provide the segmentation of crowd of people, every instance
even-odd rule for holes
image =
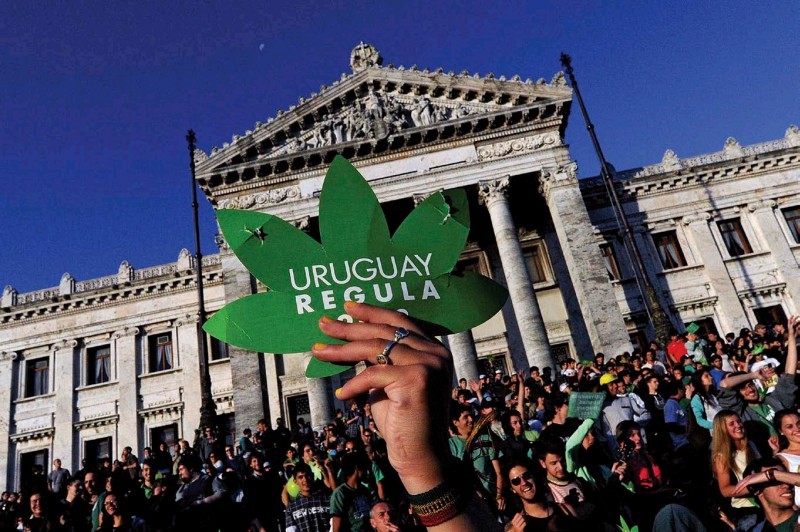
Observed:
[[[116,459],[86,464],[72,476],[56,459],[52,471],[28,480],[28,493],[3,493],[0,508],[1,530],[128,531],[331,531],[504,530],[518,532],[554,530],[797,530],[800,516],[800,424],[795,383],[799,318],[722,337],[690,323],[684,335],[674,331],[669,341],[609,357],[599,352],[581,361],[563,361],[559,368],[491,368],[477,379],[451,387],[452,361],[447,350],[404,315],[363,304],[347,304],[355,324],[323,319],[319,325],[328,336],[350,340],[345,345],[314,345],[314,355],[323,360],[343,363],[368,362],[368,367],[335,393],[351,406],[316,433],[302,418],[290,429],[279,418],[271,428],[265,420],[227,444],[209,426],[191,444],[183,439],[172,448],[144,449],[140,460],[129,447]],[[411,333],[381,352],[401,328]],[[578,409],[580,398],[597,407]]]

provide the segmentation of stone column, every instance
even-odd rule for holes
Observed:
[[[78,345],[77,340],[65,340],[56,344],[52,348],[53,352],[54,378],[55,392],[58,398],[56,405],[54,419],[53,455],[51,461],[56,458],[62,459],[62,466],[73,471],[77,471],[79,446],[73,443],[73,426],[75,407],[75,390],[76,384],[74,380],[75,350]]]
[[[477,380],[479,373],[477,361],[477,352],[473,336],[471,330],[446,336],[445,339],[452,354],[455,372],[457,380],[463,378],[468,380],[466,381]]]
[[[334,411],[333,406],[333,392],[330,385],[330,378],[324,378],[320,379],[312,378],[306,378],[307,394],[308,396],[311,419],[311,425],[313,430],[320,430],[324,425],[332,420]],[[303,368],[307,367],[308,363],[313,355],[309,352],[304,355],[304,361]]]
[[[263,354],[264,364],[267,383],[267,391],[268,407],[271,426],[275,426],[275,420],[279,417],[285,417],[282,412],[282,406],[279,380],[277,370],[276,357],[281,356],[274,354]]]
[[[236,433],[240,435],[244,428],[255,428],[259,419],[266,418],[265,405],[265,385],[263,379],[263,374],[258,354],[229,344],[230,369],[232,381],[234,385],[233,391],[235,414]],[[250,274],[229,249],[223,248],[221,259],[224,276],[224,286],[225,302],[229,303],[254,292]]]
[[[200,408],[202,404],[202,382],[199,369],[199,335],[201,331],[198,326],[199,318],[197,314],[192,313],[175,320],[175,331],[176,339],[174,343],[174,349],[178,353],[180,365],[182,369],[183,391],[181,397],[184,407],[181,419],[183,437],[191,444],[193,440],[194,430],[200,426]]]
[[[119,394],[118,399],[119,403],[118,440],[115,447],[121,452],[124,447],[131,446],[135,454],[140,455],[140,449],[138,409],[139,409],[138,378],[141,369],[137,364],[137,343],[139,339],[140,328],[135,327],[127,327],[114,333],[116,362],[115,363]]]
[[[593,227],[581,193],[577,178],[577,163],[572,162],[555,168],[543,169],[540,181],[540,189],[548,205],[562,253],[564,257],[592,346],[595,352],[602,352],[609,356],[616,356],[631,349],[631,342],[613,288],[610,283]]]
[[[547,366],[556,367],[551,352],[546,330],[537,299],[526,266],[521,246],[519,241],[517,228],[513,220],[506,193],[509,185],[509,175],[502,178],[479,182],[479,199],[488,208],[507,285],[529,365],[542,367]]]
[[[11,351],[0,351],[0,410],[3,414],[0,418],[0,485],[12,487],[13,473],[16,468],[14,461],[10,439],[10,418],[12,409],[13,386],[15,381],[14,374],[18,369],[17,361],[19,353]]]
[[[704,265],[708,281],[717,297],[718,314],[722,331],[737,331],[750,325],[719,248],[710,229],[709,224],[713,217],[708,212],[699,212],[693,215],[686,216],[682,219],[683,223],[691,229],[691,234]]]
[[[800,275],[798,275],[798,263],[783,231],[776,218],[775,209],[778,203],[773,200],[761,200],[748,205],[748,210],[753,213],[754,228],[762,234],[760,240],[770,250],[777,270],[786,284],[786,293],[790,296],[796,313],[800,307]]]

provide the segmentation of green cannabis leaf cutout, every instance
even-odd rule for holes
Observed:
[[[417,320],[427,323],[437,335],[466,331],[487,320],[500,310],[507,298],[507,290],[486,277],[470,272],[459,274],[451,273],[465,245],[469,230],[469,208],[465,192],[459,189],[433,194],[415,208],[391,237],[382,208],[370,186],[356,169],[344,158],[336,156],[326,175],[319,202],[319,226],[322,243],[278,217],[263,213],[240,210],[221,210],[216,213],[220,227],[231,249],[252,274],[270,289],[266,292],[247,296],[226,305],[204,324],[204,329],[213,336],[230,344],[257,352],[290,354],[309,351],[314,343],[344,343],[323,335],[317,321],[324,315],[337,319],[350,319],[344,309],[344,301],[351,300],[404,311]],[[345,371],[351,367],[323,362],[313,357],[305,373],[310,377],[326,377]]]

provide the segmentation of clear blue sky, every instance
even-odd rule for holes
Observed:
[[[361,40],[374,44],[389,63],[426,68],[550,79],[559,68],[559,52],[569,52],[607,157],[620,169],[658,162],[668,147],[683,157],[719,150],[729,135],[746,144],[781,138],[789,124],[800,122],[800,64],[797,53],[800,3],[702,2],[437,2],[226,2],[180,1],[158,2],[26,2],[19,0],[0,4],[0,211],[3,217],[0,251],[0,287],[9,284],[23,292],[57,285],[62,273],[69,272],[79,280],[115,273],[124,258],[137,268],[174,261],[182,247],[193,249],[186,130],[195,128],[201,149],[220,145],[334,80],[349,69],[349,51]],[[595,175],[598,168],[576,106],[566,135],[583,176]],[[204,253],[215,252],[213,210],[202,200]]]

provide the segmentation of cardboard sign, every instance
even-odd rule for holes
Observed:
[[[314,343],[344,343],[323,335],[317,323],[323,315],[342,320],[350,320],[344,309],[344,302],[350,300],[402,311],[430,326],[434,334],[449,334],[468,330],[487,320],[501,309],[507,298],[507,290],[485,277],[469,272],[459,275],[451,273],[465,245],[469,229],[469,208],[465,192],[459,189],[431,195],[411,212],[394,234],[390,236],[384,213],[372,189],[356,169],[338,155],[327,172],[320,198],[319,217],[321,243],[284,220],[268,214],[241,210],[221,210],[217,212],[219,225],[232,250],[250,272],[269,288],[268,292],[246,296],[225,306],[204,324],[204,329],[213,336],[230,344],[258,352],[290,354],[309,351]],[[345,371],[351,367],[322,362],[313,357],[305,373],[310,377],[325,377]]]
[[[604,393],[580,392],[571,392],[569,395],[568,416],[583,419],[597,419],[601,413],[606,394]]]

